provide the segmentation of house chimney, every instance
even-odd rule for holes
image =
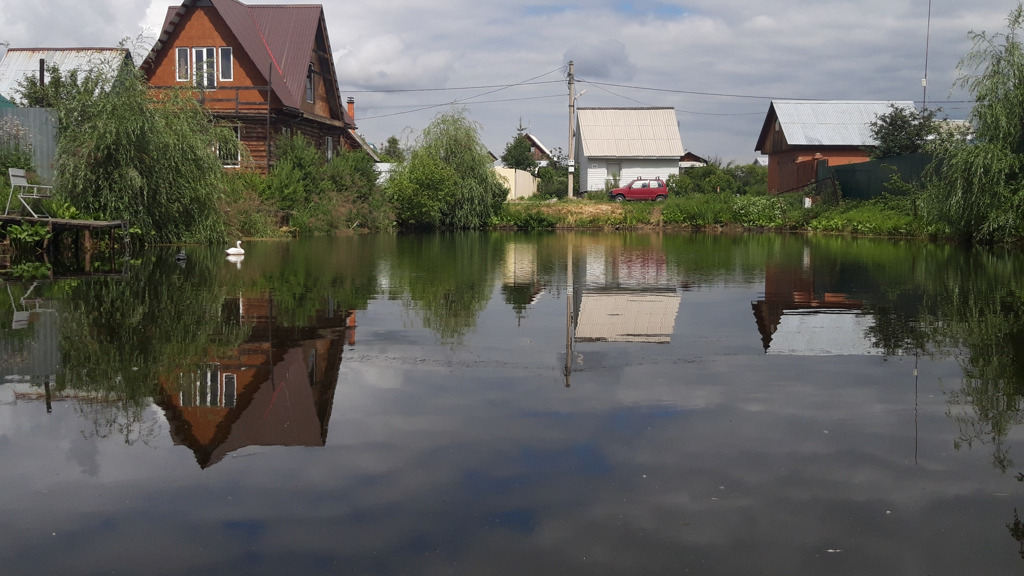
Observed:
[[[355,121],[354,110],[355,112],[355,101],[353,97],[347,97],[347,111],[353,122]]]

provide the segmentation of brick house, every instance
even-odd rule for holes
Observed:
[[[222,154],[223,165],[267,170],[274,162],[273,141],[275,136],[291,132],[304,134],[330,158],[338,147],[363,150],[374,157],[370,148],[355,131],[354,99],[342,102],[322,5],[247,5],[235,0],[186,0],[179,6],[169,6],[159,38],[141,66],[153,89],[192,87],[214,116],[231,126],[249,155]]]

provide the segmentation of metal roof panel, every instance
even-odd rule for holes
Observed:
[[[684,153],[674,109],[670,108],[579,108],[577,112],[578,132],[584,155],[588,157],[617,157],[680,158]]]

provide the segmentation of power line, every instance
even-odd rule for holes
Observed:
[[[410,110],[372,116],[362,116],[359,121],[410,114],[423,111],[452,105],[462,103],[458,101],[447,102],[420,106]],[[466,104],[484,104],[534,100],[558,98],[563,98],[564,94],[553,95],[530,97],[498,99],[470,102]],[[403,106],[367,106],[366,108],[372,109],[389,108],[398,108]]]
[[[359,94],[364,93],[406,93],[447,91],[472,90],[498,88],[508,88],[518,86],[553,84],[561,84],[563,80],[546,80],[548,81],[528,82],[530,81],[513,84],[503,84],[472,86],[437,88],[392,89],[358,90],[346,90],[345,93]]]

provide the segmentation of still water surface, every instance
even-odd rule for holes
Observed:
[[[1021,395],[1024,390],[1024,259],[1017,255],[902,242],[795,236],[579,234],[374,236],[247,244],[244,260],[228,262],[220,249],[191,248],[180,265],[171,250],[146,253],[114,275],[5,283],[0,306],[0,562],[3,574],[869,574],[1017,574],[1022,570],[1024,490]]]

